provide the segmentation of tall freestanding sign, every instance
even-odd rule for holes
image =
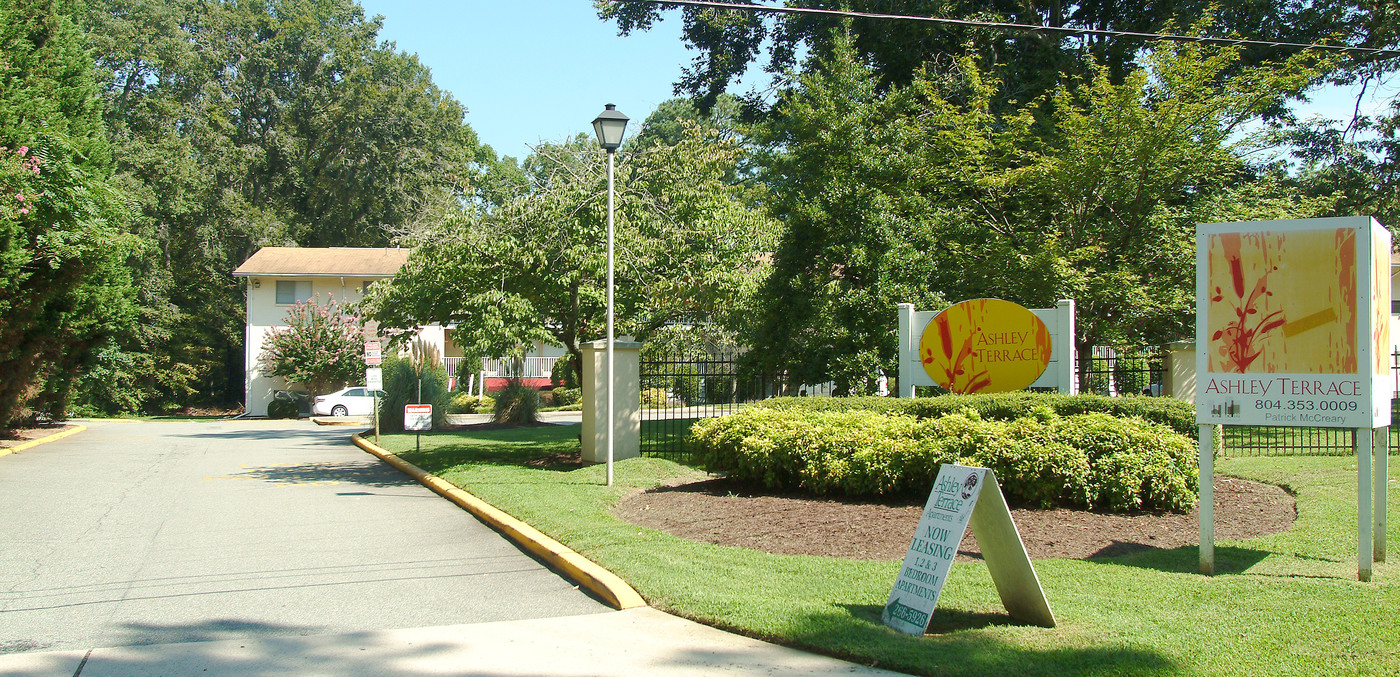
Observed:
[[[1201,570],[1213,572],[1213,456],[1211,426],[1219,424],[1354,428],[1358,456],[1359,552],[1358,579],[1370,580],[1373,561],[1384,561],[1384,526],[1387,428],[1390,424],[1390,233],[1370,216],[1278,221],[1200,224],[1197,233],[1197,420],[1200,425],[1200,464]],[[1372,482],[1380,499],[1377,512],[1372,512]],[[1373,457],[1377,473],[1370,477]]]

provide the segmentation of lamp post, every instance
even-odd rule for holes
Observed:
[[[621,143],[628,117],[615,109],[615,105],[610,103],[592,122],[599,143],[607,153],[608,160],[607,171],[607,269],[606,292],[606,381],[607,385],[606,422],[606,485],[610,487],[613,483],[614,436],[616,427],[614,417],[615,388],[614,375],[614,154]]]

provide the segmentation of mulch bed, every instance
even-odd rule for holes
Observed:
[[[71,429],[77,426],[70,424],[56,424],[31,428],[0,429],[0,448],[12,447],[36,439],[45,437]]]
[[[778,554],[804,554],[864,560],[899,560],[904,557],[924,506],[855,502],[753,492],[719,478],[640,492],[619,502],[613,513],[628,522],[665,531],[688,540],[755,549]],[[1013,508],[1012,515],[1032,559],[1108,557],[1146,549],[1171,549],[1199,544],[1199,514],[1147,513],[1124,515],[1065,509],[1039,510]],[[1215,534],[1220,539],[1248,538],[1289,530],[1296,517],[1295,499],[1278,486],[1219,476],[1215,480]],[[959,560],[981,557],[970,529],[960,545]]]

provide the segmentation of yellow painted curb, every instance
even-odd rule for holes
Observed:
[[[76,425],[74,428],[51,435],[26,442],[12,447],[0,448],[0,457],[10,454],[21,452],[39,445],[58,440],[78,433],[87,429],[87,427],[82,425]]]
[[[356,433],[352,438],[355,444],[412,477],[472,513],[480,519],[602,598],[605,602],[619,610],[647,606],[639,594],[619,577],[534,528],[440,478],[425,471],[363,438],[362,433]]]

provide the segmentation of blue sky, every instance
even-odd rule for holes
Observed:
[[[468,107],[467,123],[499,154],[523,157],[529,152],[526,144],[563,139],[579,132],[591,133],[591,120],[610,102],[632,118],[629,135],[658,104],[672,97],[673,85],[693,56],[680,40],[680,21],[666,21],[653,30],[619,38],[614,23],[599,20],[590,0],[464,0],[360,0],[367,14],[385,16],[381,38],[395,41],[400,50],[416,54],[432,72],[434,82]]]
[[[686,49],[680,37],[681,24],[677,13],[650,30],[620,38],[613,23],[599,20],[590,0],[360,0],[367,14],[385,16],[380,38],[395,41],[400,50],[416,54],[431,70],[435,82],[468,107],[467,123],[499,154],[523,158],[529,151],[527,144],[562,139],[591,129],[590,122],[608,102],[634,119],[628,129],[629,136],[657,105],[673,96],[673,86],[696,53]],[[1354,101],[1346,90],[1315,93],[1315,103],[1302,109],[1331,117],[1349,117]],[[1365,104],[1362,111],[1375,110],[1397,93],[1394,83]],[[747,90],[753,83],[745,80],[739,90]]]

